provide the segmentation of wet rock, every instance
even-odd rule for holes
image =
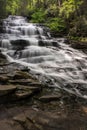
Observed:
[[[7,76],[0,76],[0,83],[7,83],[9,79]]]
[[[23,99],[31,96],[32,94],[33,96],[33,91],[29,90],[27,91],[19,91],[15,93],[15,96],[17,100],[19,99]]]
[[[28,85],[34,81],[31,79],[20,79],[18,80],[9,80],[9,83],[14,84],[24,85]]]
[[[5,57],[1,52],[0,50],[0,66],[2,66],[2,65],[7,63],[6,55]]]
[[[62,95],[60,94],[56,95],[46,95],[39,98],[40,101],[47,102],[58,100],[60,99]]]
[[[4,27],[0,26],[0,33],[1,33],[5,32],[3,30],[3,28]]]
[[[21,71],[17,71],[15,75],[14,74],[13,79],[29,79],[27,78],[31,79],[30,78],[32,79],[33,78],[29,73]]]
[[[11,100],[14,101],[23,99],[34,96],[35,95],[39,92],[40,92],[41,89],[39,87],[25,86],[18,85],[16,91],[15,92],[12,96]]]
[[[19,40],[12,40],[11,43],[15,48],[19,49],[19,50],[24,48],[25,46],[29,45],[29,41],[21,39],[17,39]]]
[[[6,55],[5,57],[0,51],[0,61],[2,59],[6,59]]]
[[[46,43],[45,43],[41,40],[40,39],[38,45],[41,46],[46,46]]]
[[[52,43],[54,47],[59,47],[58,42],[54,41]]]
[[[0,96],[4,96],[10,94],[8,93],[12,93],[16,90],[16,86],[12,85],[0,85]]]
[[[25,68],[21,69],[22,72],[29,72],[31,70],[27,67],[23,67]]]
[[[28,84],[30,85],[30,86],[42,88],[44,85],[42,83],[36,82],[32,82]]]
[[[36,91],[40,91],[42,89],[39,87],[31,86],[27,86],[19,85],[17,87],[18,90],[25,90],[26,91],[31,90]]]
[[[4,21],[0,20],[0,33],[3,33],[4,32],[3,27],[3,22]]]

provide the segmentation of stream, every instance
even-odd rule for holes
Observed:
[[[39,80],[43,82],[48,84],[49,87],[54,87],[66,91],[79,97],[87,99],[87,56],[84,52],[71,48],[69,44],[64,43],[64,38],[52,38],[50,34],[50,32],[48,28],[43,26],[44,25],[29,23],[28,24],[27,19],[21,16],[9,16],[8,18],[3,21],[4,34],[0,34],[0,49],[2,53],[6,56],[9,62],[13,62],[18,63],[29,68],[31,72],[37,76]]]

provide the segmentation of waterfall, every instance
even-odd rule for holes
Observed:
[[[2,49],[2,53],[7,56],[7,59],[11,62],[16,62],[21,64],[30,68],[30,69],[41,81],[46,82],[50,79],[51,83],[49,84],[55,87],[76,95],[77,96],[87,99],[87,55],[81,51],[76,50],[72,48],[68,45],[64,43],[64,39],[63,38],[59,38],[55,39],[51,37],[47,27],[42,26],[38,24],[28,23],[26,19],[26,18],[19,16],[9,16],[8,18],[4,20],[3,24],[5,29],[5,32],[2,37],[0,43],[0,48]]]

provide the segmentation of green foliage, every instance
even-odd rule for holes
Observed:
[[[47,10],[47,12],[48,16],[55,17],[57,17],[59,12],[58,7],[54,4],[52,4],[52,6],[51,4]]]
[[[57,18],[52,18],[49,20],[48,21],[46,25],[53,31],[58,32],[63,32],[66,28],[66,27],[65,23],[63,19],[59,18],[55,17]]]
[[[19,4],[19,0],[7,0],[6,10],[8,14],[9,13],[13,15],[14,15],[18,12]]]
[[[31,21],[35,23],[44,23],[45,21],[46,16],[46,12],[41,9],[33,13],[31,17],[32,17],[32,20]]]
[[[29,22],[40,23],[45,23],[52,31],[57,32],[61,32],[61,33],[65,31],[66,34],[68,30],[68,34],[74,36],[86,36],[87,34],[87,0],[0,0],[0,18],[4,18],[5,16],[10,14],[15,15],[20,15],[27,16],[29,18]],[[83,20],[82,18],[83,16]]]
[[[68,1],[64,1],[61,8],[60,9],[60,15],[62,15],[66,18],[69,18],[71,14],[72,15],[73,13],[77,13],[77,15],[79,11],[78,11],[81,4],[82,4],[82,0],[66,0]]]

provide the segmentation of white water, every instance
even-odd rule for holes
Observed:
[[[37,75],[39,79],[45,82],[49,80],[50,82],[49,84],[64,90],[68,92],[87,99],[87,55],[80,51],[74,49],[65,44],[63,38],[59,39],[52,39],[49,32],[48,31],[45,27],[37,25],[31,23],[27,23],[26,19],[20,16],[9,16],[5,21],[4,19],[4,24],[6,33],[4,33],[2,39],[0,43],[0,46],[2,50],[2,53],[7,56],[7,57],[10,62],[16,62],[28,67],[32,70],[31,71]]]

